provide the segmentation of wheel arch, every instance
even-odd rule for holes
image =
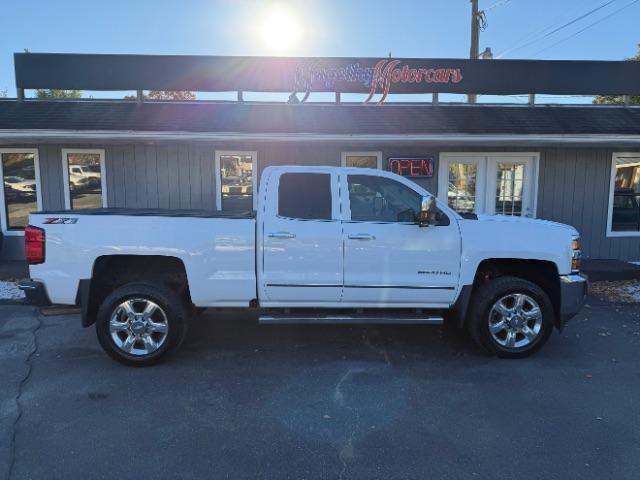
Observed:
[[[476,289],[495,278],[503,276],[511,276],[530,281],[540,287],[549,297],[554,308],[555,324],[560,329],[560,301],[561,297],[559,272],[557,266],[554,262],[546,260],[511,258],[491,258],[482,260],[477,267],[472,284],[462,286],[461,290],[455,303],[452,307],[452,318],[458,327],[465,328],[467,321],[467,315],[471,298]]]
[[[75,303],[81,307],[81,320],[84,327],[91,326],[95,321],[99,306],[106,297],[115,289],[125,284],[137,281],[152,280],[163,284],[178,293],[186,304],[191,305],[191,298],[186,268],[182,259],[173,256],[155,255],[139,255],[124,254],[120,255],[104,255],[96,258],[92,267],[91,279],[80,279]]]

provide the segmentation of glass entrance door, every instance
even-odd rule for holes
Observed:
[[[487,157],[487,170],[486,213],[491,214],[532,217],[534,216],[533,194],[534,173],[533,157]]]
[[[536,178],[538,155],[527,153],[497,153],[487,154],[463,153],[442,153],[440,157],[439,176],[439,199],[446,202],[452,208],[460,213],[490,214],[535,217]]]

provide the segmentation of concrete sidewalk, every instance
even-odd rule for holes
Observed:
[[[640,280],[640,266],[631,263],[618,260],[608,259],[584,259],[582,271],[589,276],[589,281],[608,281],[631,280]]]

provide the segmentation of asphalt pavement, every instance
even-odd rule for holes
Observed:
[[[421,326],[352,327],[271,325],[259,327],[251,316],[206,314],[194,321],[185,345],[169,362],[147,369],[126,368],[109,359],[98,346],[94,328],[82,329],[77,315],[43,316],[30,306],[0,305],[0,479],[152,479],[541,479],[640,479],[640,307],[591,303],[562,334],[556,334],[536,356],[522,360],[502,360],[485,356],[461,333],[437,327]]]

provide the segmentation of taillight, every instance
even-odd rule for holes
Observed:
[[[44,263],[45,259],[45,230],[41,228],[28,225],[25,229],[24,233],[25,243],[25,253],[28,264],[33,265]]]

